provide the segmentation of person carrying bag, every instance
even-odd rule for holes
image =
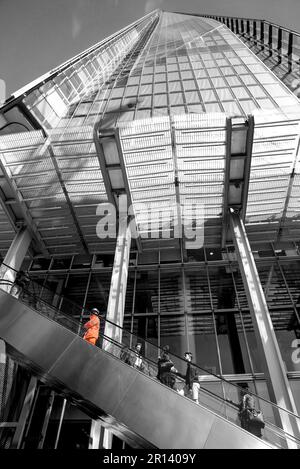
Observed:
[[[262,412],[255,409],[254,404],[254,400],[252,396],[247,393],[243,398],[243,407],[240,412],[240,417],[242,425],[242,429],[243,428],[256,436],[260,438],[262,437],[262,430],[265,426],[264,419]]]

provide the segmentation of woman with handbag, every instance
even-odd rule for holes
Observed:
[[[260,438],[262,437],[262,430],[265,426],[262,412],[255,409],[253,397],[249,394],[245,394],[243,397],[242,407],[239,413],[239,415],[241,422],[241,427]]]
[[[158,379],[164,384],[169,387],[173,389],[176,381],[174,374],[178,372],[177,371],[174,366],[174,365],[169,356],[169,347],[170,346],[166,345],[163,347],[163,351],[161,355],[158,359],[158,368],[157,379]]]

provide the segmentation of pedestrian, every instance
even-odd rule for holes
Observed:
[[[241,396],[239,406],[239,411],[238,415],[241,423],[241,428],[246,428],[246,419],[245,421],[246,413],[244,412],[245,410],[245,406],[246,398],[251,395],[248,387],[248,385],[241,390]]]
[[[100,317],[99,319],[100,314],[98,309],[96,308],[92,308],[89,321],[82,326],[86,329],[86,331],[83,337],[86,341],[94,345],[95,345],[97,340],[99,336],[100,324]]]
[[[121,350],[120,355],[120,360],[124,361],[127,364],[131,365],[131,353],[128,347],[129,346],[124,345]]]
[[[14,286],[15,280],[15,274],[14,270],[7,266],[3,264],[2,264],[0,268],[0,288],[6,292],[11,294],[11,290]]]
[[[243,392],[242,399],[240,405],[239,416],[241,423],[241,427],[246,430],[258,437],[262,439],[262,430],[265,426],[264,420],[262,412],[255,409],[255,402],[253,396],[247,392]]]
[[[16,276],[15,282],[13,286],[12,287],[11,294],[17,298],[22,298],[27,291],[30,281],[28,274],[23,271],[19,271]]]
[[[157,378],[162,382],[160,383],[164,384],[173,389],[176,381],[174,374],[178,372],[177,371],[174,366],[174,365],[169,356],[169,346],[165,345],[162,350],[163,350],[161,355],[158,359],[158,371]]]
[[[198,369],[193,365],[191,363],[193,357],[191,352],[185,352],[184,357],[187,362],[187,367],[185,377],[185,396],[191,398],[198,404],[199,404],[199,389],[200,391],[199,374]]]
[[[144,371],[145,365],[144,367],[144,362],[141,351],[142,349],[142,345],[141,343],[137,343],[135,347],[134,351],[131,352],[131,365],[135,368],[141,371]]]

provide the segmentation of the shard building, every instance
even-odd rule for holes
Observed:
[[[0,448],[96,448],[100,449],[153,448],[300,448],[300,124],[299,77],[300,35],[264,20],[212,17],[155,10],[14,93],[0,109]],[[242,395],[251,394],[257,413],[258,431],[244,425],[241,416]],[[99,338],[94,346],[82,338],[92,307],[101,312]],[[185,352],[191,352],[196,378],[193,385],[188,381]],[[174,366],[167,369],[168,380],[162,379],[161,368],[163,359]],[[135,349],[137,342],[142,345],[141,356]]]

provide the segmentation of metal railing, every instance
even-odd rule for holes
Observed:
[[[51,305],[44,299],[39,296],[42,286],[25,275],[14,278],[18,272],[2,262],[0,269],[0,288],[39,313],[67,328],[82,338],[85,331],[82,321],[75,319],[73,314],[81,316],[83,309],[73,302],[65,298],[61,301],[54,301],[61,304],[63,308]],[[135,366],[136,351],[134,346],[138,343],[142,343],[142,364],[136,370],[147,375],[152,379],[157,379],[158,371],[157,361],[163,350],[150,341],[138,336],[103,317],[100,320],[99,338],[95,345],[119,359],[124,358],[124,350],[130,358],[127,362],[128,366]],[[240,425],[239,413],[242,393],[246,392],[244,388],[193,363],[192,366],[196,369],[200,386],[198,398],[200,404],[233,423]],[[247,389],[247,394],[251,395],[255,402],[255,407],[263,413],[265,425],[263,432],[263,439],[275,447],[282,448],[291,447],[300,449],[300,439],[279,427],[282,420],[289,421],[292,428],[300,428],[300,417],[261,397]],[[187,391],[184,379],[187,367],[187,361],[170,351],[169,356],[174,365],[176,372],[171,373],[173,391],[180,393],[185,399],[192,396]],[[106,330],[113,330],[117,332],[113,335],[119,339],[114,339],[108,335]]]
[[[262,19],[232,17],[212,15],[198,15],[200,16],[214,19],[224,24],[247,44],[250,49],[254,47],[254,51],[257,56],[271,68],[274,73],[298,96],[300,95],[300,81],[299,77],[300,67],[300,33],[266,20]]]

